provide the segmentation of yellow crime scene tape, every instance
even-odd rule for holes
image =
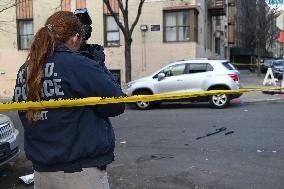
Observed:
[[[192,92],[170,93],[165,94],[145,95],[141,95],[122,97],[113,97],[109,98],[99,97],[91,97],[79,99],[69,99],[53,100],[33,102],[31,101],[16,102],[12,102],[0,103],[0,111],[22,110],[37,109],[58,108],[79,106],[96,105],[102,104],[119,103],[126,103],[142,101],[148,101],[169,100],[184,99],[203,96],[207,96],[225,94],[237,94],[249,92],[262,91],[277,91],[284,90],[284,88],[245,88],[238,90],[218,90],[204,91]]]

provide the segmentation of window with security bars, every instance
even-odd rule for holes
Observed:
[[[188,10],[184,10],[182,11],[168,11],[164,12],[164,41],[167,42],[177,42],[188,41],[190,40],[189,21],[189,12]]]
[[[120,44],[120,40],[119,27],[116,22],[113,16],[109,15],[105,15],[105,46],[110,47],[115,46],[119,46]]]
[[[18,47],[18,49],[24,50],[25,49],[29,49],[34,35],[33,30],[33,1],[31,0],[17,0],[16,3],[16,7],[17,27]]]
[[[104,18],[104,45],[107,47],[111,47],[120,46],[120,38],[119,27],[116,22],[114,18],[110,13],[105,3],[104,5],[104,10],[103,8]],[[118,1],[116,0],[110,0],[110,5],[116,17],[119,17],[119,10]]]
[[[34,35],[33,32],[33,21],[31,20],[18,20],[18,27],[19,49],[29,49]]]
[[[216,54],[220,54],[221,49],[220,51],[221,44],[221,42],[220,38],[215,38],[215,52]]]
[[[64,11],[71,11],[71,0],[61,0],[61,10]]]

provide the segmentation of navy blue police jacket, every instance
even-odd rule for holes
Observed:
[[[25,111],[19,111],[19,115],[24,129],[24,147],[27,158],[32,161],[34,170],[40,172],[64,171],[65,168],[74,164],[79,164],[82,168],[93,167],[100,167],[110,164],[114,159],[115,135],[109,117],[114,117],[124,112],[125,106],[122,102],[118,104],[113,104],[77,107],[65,108],[47,109],[41,110],[39,114],[33,118],[32,125],[27,122]],[[43,66],[44,77],[42,81],[41,100],[95,97],[115,97],[124,96],[119,85],[115,82],[113,77],[110,73],[105,71],[98,63],[84,56],[77,52],[72,52],[60,44],[55,50],[53,54]],[[19,70],[17,77],[13,100],[16,101],[23,101],[27,100],[26,75],[26,65],[24,64]]]

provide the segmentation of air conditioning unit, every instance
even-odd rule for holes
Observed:
[[[219,25],[216,26],[216,31],[221,31],[221,26]]]

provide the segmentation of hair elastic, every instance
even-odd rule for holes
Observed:
[[[46,25],[46,26],[49,31],[52,32],[53,32],[53,25],[49,24]]]

